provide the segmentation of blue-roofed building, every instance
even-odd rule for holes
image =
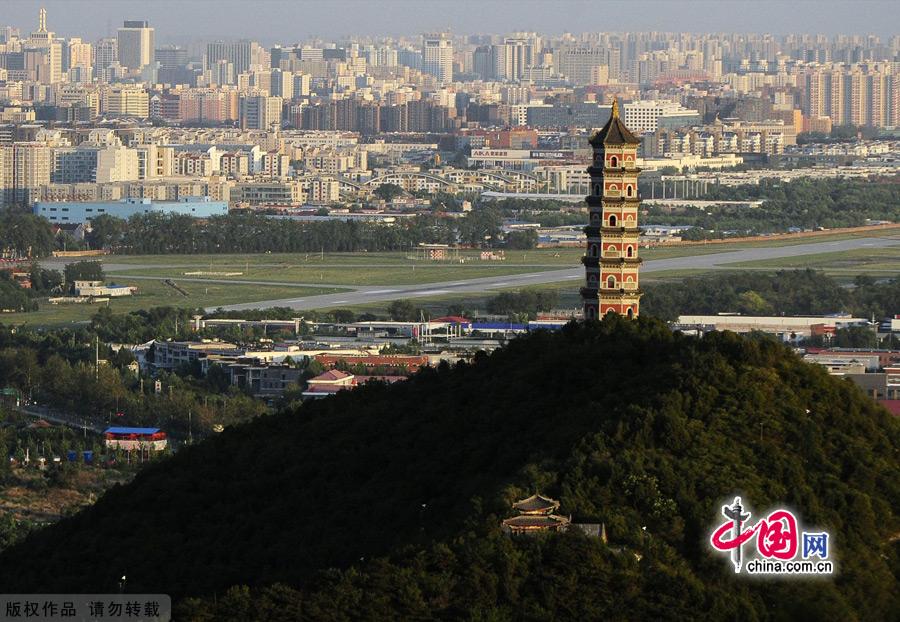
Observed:
[[[228,214],[228,204],[224,201],[214,201],[208,196],[203,197],[185,197],[176,201],[155,201],[148,198],[129,198],[118,201],[100,202],[36,202],[33,209],[35,215],[42,216],[55,223],[85,223],[103,214],[126,220],[135,215],[156,212],[185,215],[197,218],[206,218]]]
[[[110,427],[104,433],[106,447],[113,449],[136,450],[134,449],[161,450],[167,446],[167,438],[166,433],[157,428],[133,427]]]
[[[475,332],[486,335],[509,335],[525,333],[527,329],[527,325],[522,323],[498,322],[473,322],[471,325],[471,332]]]

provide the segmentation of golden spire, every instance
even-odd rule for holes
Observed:
[[[614,97],[611,114],[612,118],[619,118],[619,111],[618,98]]]

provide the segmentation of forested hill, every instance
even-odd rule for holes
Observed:
[[[276,611],[309,619],[383,618],[556,619],[690,619],[702,612],[716,620],[741,613],[748,620],[777,619],[776,612],[790,611],[832,619],[886,619],[900,611],[897,554],[885,543],[898,529],[900,425],[855,387],[801,361],[780,344],[723,333],[696,339],[673,334],[659,321],[610,318],[594,325],[570,325],[558,333],[534,333],[470,364],[425,371],[403,384],[366,387],[229,430],[142,472],[131,484],[111,490],[93,507],[37,533],[0,557],[0,583],[7,592],[102,592],[115,590],[118,578],[127,575],[127,591],[209,596],[209,601],[190,601],[182,619],[277,619]],[[728,562],[708,551],[709,530],[719,519],[720,503],[738,492],[759,511],[784,503],[798,510],[805,524],[828,528],[841,565],[836,581],[759,582],[736,579]],[[642,562],[579,534],[513,541],[498,535],[499,519],[510,514],[509,502],[536,490],[561,500],[560,512],[582,522],[605,522],[611,545],[643,553]],[[278,582],[293,586],[222,594],[228,586],[246,584],[258,588]],[[248,602],[266,602],[252,615]]]

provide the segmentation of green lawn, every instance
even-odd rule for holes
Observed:
[[[164,305],[204,307],[288,298],[342,291],[342,286],[405,285],[447,282],[483,277],[511,275],[580,266],[582,248],[552,248],[507,252],[504,261],[481,261],[479,251],[463,250],[451,261],[434,262],[415,258],[415,253],[397,252],[367,253],[330,253],[188,255],[108,256],[102,260],[109,267],[107,281],[136,285],[141,289],[139,295],[129,299],[110,301],[111,308],[119,312]],[[900,274],[900,251],[900,247],[812,255],[732,264],[728,268],[764,270],[812,267],[845,279],[857,274],[888,275]],[[881,236],[898,237],[900,233],[896,229],[873,232],[847,233],[783,240],[663,247],[643,249],[640,254],[647,260],[727,252],[740,249],[818,243],[861,237]],[[96,311],[96,305],[52,305],[44,303],[37,313],[0,315],[1,322],[55,325],[88,320]],[[447,305],[455,302],[482,309],[486,300],[501,290],[492,290],[482,293],[466,293],[414,299],[416,303],[436,313],[443,313]],[[560,291],[560,306],[577,307],[579,281],[566,281],[536,286]],[[703,270],[670,270],[646,274],[645,281],[682,278],[708,272]],[[183,273],[196,271],[219,272],[242,272],[240,276],[187,277]],[[172,278],[191,295],[186,298],[157,279]],[[352,308],[357,311],[384,311],[386,302]],[[265,281],[265,285],[249,284],[244,281]],[[129,280],[130,275],[154,278]],[[204,280],[188,282],[185,278],[199,278]]]
[[[502,291],[541,290],[556,290],[558,295],[558,309],[577,309],[581,307],[580,289],[582,281],[571,279],[564,281],[532,285],[522,288],[502,288],[479,292],[470,292],[455,294],[447,294],[430,297],[416,297],[411,299],[413,304],[426,310],[434,316],[440,316],[446,314],[449,305],[458,304],[467,309],[486,311],[487,301]],[[711,271],[699,269],[683,269],[654,272],[642,277],[642,282],[649,283],[668,280],[679,280],[687,277],[707,274]],[[321,312],[337,308],[349,309],[358,314],[371,313],[380,316],[388,316],[387,310],[390,300],[359,305],[337,305],[332,307],[316,309]]]
[[[482,261],[478,250],[463,250],[455,252],[450,260],[439,262],[426,261],[420,258],[416,259],[415,252],[398,252],[318,253],[283,253],[192,255],[117,255],[107,256],[102,259],[105,263],[187,267],[197,270],[246,269],[253,266],[266,267],[301,266],[405,266],[429,264],[446,264],[459,265],[457,259],[465,260],[464,265],[554,264],[561,264],[581,256],[581,248],[562,249],[554,248],[523,251],[508,251],[504,261]]]
[[[107,281],[138,286],[138,294],[126,298],[110,300],[109,305],[114,311],[122,313],[159,306],[194,307],[215,307],[223,305],[338,292],[343,290],[333,288],[287,287],[178,282],[179,286],[190,295],[185,296],[160,281],[152,280],[137,280],[129,281],[125,278],[108,278]],[[40,300],[40,309],[35,312],[0,315],[0,323],[57,326],[88,321],[104,303],[90,304],[69,304],[53,305]]]
[[[263,281],[275,283],[317,284],[347,286],[427,284],[484,277],[512,275],[579,266],[583,250],[579,248],[556,248],[508,252],[504,261],[481,261],[477,251],[461,251],[458,258],[451,261],[424,261],[399,252],[369,253],[293,254],[166,256],[116,256],[105,258],[104,262],[115,266],[108,274],[124,278],[130,275],[174,278],[180,282],[186,278],[197,278],[234,281]],[[754,245],[743,243],[646,248],[640,254],[648,260],[728,252]],[[240,275],[226,276],[221,275],[193,276],[184,273],[197,271],[214,273],[240,272]]]
[[[756,261],[727,264],[728,268],[755,269],[790,268],[798,269],[803,268],[812,268],[835,274],[870,274],[874,276],[900,275],[900,246],[895,247],[858,249],[849,251],[825,253],[795,257],[776,258]]]
[[[475,264],[450,265],[446,264],[426,264],[383,266],[309,266],[287,265],[277,267],[271,266],[250,266],[249,270],[245,268],[236,271],[243,273],[239,276],[187,276],[183,274],[197,269],[175,268],[162,268],[140,269],[108,273],[125,279],[130,275],[162,277],[170,277],[180,283],[186,278],[225,280],[236,283],[244,281],[262,281],[272,283],[318,284],[356,286],[379,285],[409,285],[433,283],[484,277],[512,275],[567,267],[563,265],[553,266],[503,265],[499,263],[493,265]]]

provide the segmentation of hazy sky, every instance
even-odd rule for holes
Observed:
[[[61,36],[81,36],[92,39],[114,33],[124,19],[149,19],[156,30],[157,43],[198,39],[248,37],[266,44],[277,42],[289,43],[311,36],[335,38],[350,34],[395,35],[450,28],[456,34],[534,30],[548,33],[602,31],[655,30],[706,32],[736,31],[741,32],[873,33],[886,37],[900,33],[900,0],[515,0],[61,0],[1,0],[0,25],[11,25],[28,32],[36,27],[38,9],[43,5],[48,11],[48,28]]]

